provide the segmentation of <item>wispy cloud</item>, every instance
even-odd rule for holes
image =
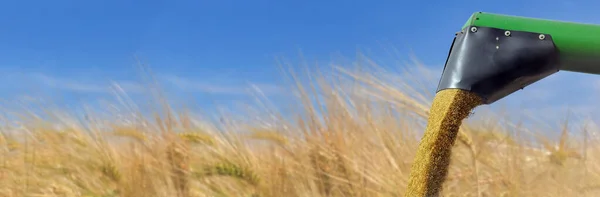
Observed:
[[[105,93],[110,90],[110,86],[101,85],[101,84],[86,83],[72,79],[64,78],[60,78],[44,74],[38,73],[33,73],[29,76],[38,83],[36,85],[52,88],[68,91],[80,92],[87,93]]]
[[[63,92],[78,93],[106,94],[113,93],[116,89],[129,93],[142,93],[147,91],[149,86],[144,85],[143,83],[132,80],[116,81],[108,79],[96,79],[92,77],[66,77],[41,73],[26,73],[14,72],[16,73],[5,74],[6,78],[0,79],[0,89],[39,89],[54,90]],[[158,84],[167,89],[191,94],[198,93],[220,95],[242,95],[258,91],[264,94],[270,95],[280,93],[282,90],[278,85],[245,83],[243,84],[225,84],[214,82],[207,82],[200,80],[187,78],[175,75],[160,75],[157,79]]]
[[[28,73],[24,74],[21,74],[22,80],[19,81],[26,81],[26,85],[41,88],[46,88],[78,93],[97,93],[101,94],[113,92],[116,86],[128,93],[138,93],[143,91],[144,87],[139,83],[132,81],[118,81],[97,79],[85,78],[85,80],[78,78],[80,79],[65,77],[61,77],[40,73]]]
[[[265,94],[270,95],[277,94],[281,92],[282,88],[276,85],[272,84],[249,83],[239,84],[224,84],[205,82],[201,80],[187,78],[174,75],[162,75],[158,80],[163,84],[168,85],[181,91],[188,92],[206,93],[210,94],[231,95],[242,95],[247,94],[251,91],[259,91]]]

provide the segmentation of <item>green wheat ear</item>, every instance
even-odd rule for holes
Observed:
[[[281,146],[285,146],[289,141],[286,136],[285,136],[280,132],[273,130],[254,128],[252,128],[250,133],[249,138],[263,140],[270,141],[275,143]]]
[[[221,176],[226,176],[242,180],[256,187],[260,182],[258,175],[248,168],[242,167],[238,165],[228,162],[224,162],[213,165],[205,167],[203,173],[194,173],[198,176],[215,176],[213,175]]]
[[[115,126],[113,129],[113,134],[116,136],[124,137],[128,137],[139,141],[140,142],[145,142],[148,138],[145,133],[142,132],[134,127]]]
[[[6,146],[6,149],[7,147],[9,151],[13,151],[19,149],[20,147],[20,143],[15,140],[6,136],[5,135],[0,133],[0,146]]]
[[[204,133],[198,132],[183,132],[178,134],[181,139],[187,142],[198,144],[213,145],[214,145],[214,139],[209,135]]]
[[[106,163],[101,166],[101,171],[104,176],[109,178],[110,179],[115,182],[119,182],[121,179],[121,173],[113,163]]]

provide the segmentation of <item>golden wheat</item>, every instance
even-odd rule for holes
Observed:
[[[442,107],[439,102],[430,110],[430,101],[413,90],[411,85],[385,82],[385,77],[374,73],[364,72],[336,73],[334,83],[324,83],[329,79],[318,79],[317,84],[308,88],[297,85],[285,99],[293,108],[284,114],[269,111],[251,115],[264,120],[259,123],[240,121],[232,116],[224,116],[222,122],[212,122],[184,113],[178,113],[160,103],[165,112],[150,118],[138,117],[128,120],[131,124],[124,125],[109,121],[55,121],[50,123],[25,118],[14,125],[0,129],[0,197],[43,196],[130,197],[165,197],[169,196],[202,197],[208,196],[313,197],[339,197],[344,196],[387,197],[416,194],[405,189],[417,186],[416,197],[435,192],[446,173],[447,156],[451,157],[447,177],[439,192],[444,196],[527,196],[535,197],[594,196],[600,191],[600,166],[596,164],[600,155],[595,138],[586,139],[587,146],[574,142],[577,131],[564,129],[559,139],[526,136],[519,128],[491,118],[485,122],[465,122],[459,131],[457,125],[475,103],[468,105],[452,120],[446,120],[424,126],[428,115],[434,116],[446,113],[438,110],[449,110],[449,103]],[[417,138],[426,127],[426,139],[443,139],[430,134],[436,125],[455,126],[446,129],[449,141],[438,147],[418,151],[419,143]],[[421,163],[437,164],[439,169],[425,169],[432,177],[416,174],[410,177],[412,163],[417,169]],[[214,126],[210,132],[198,129],[196,122]],[[434,150],[445,159],[427,157],[435,154],[422,154]],[[597,131],[590,127],[586,132],[592,137]],[[425,140],[420,146],[425,148],[433,141]],[[452,147],[455,135],[460,144]],[[543,149],[533,146],[541,142]],[[461,100],[454,96],[453,103]]]

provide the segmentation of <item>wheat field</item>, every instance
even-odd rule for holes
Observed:
[[[396,75],[372,65],[369,71],[336,67],[329,73],[312,72],[305,84],[301,74],[290,74],[287,93],[285,110],[272,107],[269,99],[258,96],[252,104],[241,106],[246,114],[219,114],[220,121],[209,121],[206,117],[214,114],[197,115],[186,110],[174,110],[165,102],[158,102],[159,110],[149,115],[123,110],[121,114],[114,114],[120,121],[108,120],[88,114],[83,121],[66,112],[47,111],[46,118],[42,118],[25,110],[9,121],[3,121],[0,139],[0,197],[52,197],[56,196],[121,197],[331,197],[345,196],[368,197],[387,197],[402,196],[408,183],[410,168],[424,128],[434,89],[419,84],[424,81],[435,84],[438,76],[426,79],[413,79],[408,75]],[[453,148],[450,171],[443,187],[443,196],[506,197],[600,196],[600,149],[596,147],[595,130],[591,128],[584,131],[561,130],[559,138],[545,137],[544,131],[522,128],[518,122],[504,120],[500,114],[496,116],[476,113],[461,127],[457,142]],[[585,136],[576,139],[573,135]]]

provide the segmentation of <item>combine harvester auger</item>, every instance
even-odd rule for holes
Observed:
[[[472,15],[456,36],[450,50],[430,113],[426,129],[415,158],[405,196],[410,197],[426,197],[439,196],[443,182],[448,171],[452,146],[455,141],[461,121],[478,105],[491,104],[525,87],[561,70],[593,74],[600,74],[600,25],[565,22],[477,12]]]

